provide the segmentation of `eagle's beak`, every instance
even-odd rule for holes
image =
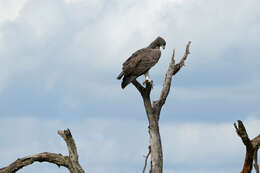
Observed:
[[[163,45],[162,48],[165,49],[165,45]]]

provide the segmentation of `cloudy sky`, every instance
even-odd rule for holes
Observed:
[[[123,0],[0,0],[0,139],[0,167],[3,167],[20,157],[46,151],[67,154],[65,143],[56,133],[59,129],[70,128],[78,146],[81,164],[88,173],[122,173],[141,172],[149,141],[147,130],[147,122],[141,98],[135,88],[130,85],[124,91],[120,87],[120,81],[115,79],[121,69],[121,64],[136,50],[146,46],[159,35],[166,39],[167,45],[158,64],[153,69],[150,75],[155,84],[151,98],[156,99],[159,95],[163,78],[168,66],[172,51],[175,47],[177,61],[182,56],[187,42],[192,40],[191,53],[186,62],[186,66],[175,76],[170,94],[162,111],[160,120],[162,141],[164,149],[164,173],[171,173],[236,173],[240,171],[243,163],[245,148],[233,129],[233,122],[239,119],[243,120],[251,138],[260,133],[260,112],[259,108],[260,96],[260,60],[258,51],[260,44],[260,0],[220,0],[216,1],[200,0]],[[68,172],[65,168],[61,168],[45,163],[36,163],[18,172],[25,173],[59,173]],[[145,78],[140,77],[140,82]]]

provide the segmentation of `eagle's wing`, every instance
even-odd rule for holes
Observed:
[[[137,65],[135,69],[135,72],[134,73],[139,76],[145,73],[152,67],[157,63],[160,58],[161,54],[160,49],[148,49],[147,51],[142,54],[141,60]]]
[[[145,73],[153,66],[157,63],[159,59],[161,54],[160,49],[153,49],[145,48],[140,50],[139,50],[136,52],[124,62],[123,66],[123,70],[124,76],[122,83],[122,88],[123,88],[135,79],[141,75]]]
[[[142,55],[147,51],[145,47],[144,49],[141,49],[132,54],[123,64],[123,68],[122,69],[124,73],[124,75],[126,75],[132,73],[135,69],[137,65],[141,62]]]

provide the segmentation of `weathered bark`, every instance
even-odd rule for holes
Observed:
[[[8,166],[0,169],[0,173],[14,173],[19,170],[26,166],[27,166],[35,162],[49,162],[57,165],[58,166],[63,166],[67,168],[68,168],[69,163],[68,158],[60,154],[44,152],[45,153],[41,153],[34,155],[25,157],[17,159],[17,160]]]
[[[258,158],[257,153],[259,148],[257,146],[257,148],[254,152],[254,158],[253,156],[254,162],[254,167],[256,171],[256,173],[259,173],[259,168],[258,161],[257,156]]]
[[[189,49],[191,42],[188,42],[184,56],[182,58],[178,64],[175,64],[174,55],[175,57],[175,51],[173,51],[173,54],[164,80],[163,87],[161,91],[160,97],[158,100],[151,102],[150,95],[150,94],[152,87],[152,83],[146,82],[145,87],[140,84],[136,79],[132,82],[133,84],[137,89],[140,93],[143,99],[144,105],[148,120],[149,124],[150,148],[151,146],[151,164],[150,173],[162,173],[163,171],[163,155],[159,126],[160,113],[163,105],[164,105],[170,90],[172,77],[173,76],[184,66],[184,62],[187,58],[189,53]]]
[[[251,140],[249,138],[245,128],[241,120],[238,120],[238,127],[235,122],[234,125],[234,126],[238,135],[239,136],[246,147],[246,154],[243,166],[241,173],[251,173],[253,165],[253,161],[254,163],[254,167],[256,171],[256,173],[259,173],[259,169],[257,161],[257,152],[260,145],[260,135]]]
[[[76,146],[73,138],[71,134],[69,129],[65,130],[59,130],[58,133],[64,140],[66,142],[68,150],[69,150],[69,156],[64,156],[60,154],[46,152],[33,155],[21,158],[18,159],[6,167],[0,169],[0,173],[14,173],[26,166],[27,166],[34,163],[35,162],[47,162],[55,164],[60,167],[61,166],[65,167],[69,169],[70,173],[84,173],[84,171],[81,167],[78,161],[78,156]]]

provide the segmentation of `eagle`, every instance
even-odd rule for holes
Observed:
[[[117,79],[120,80],[123,76],[123,79],[121,85],[122,89],[123,89],[130,83],[138,77],[144,74],[145,78],[144,83],[147,82],[152,82],[152,81],[149,77],[149,72],[150,68],[154,66],[159,60],[161,55],[160,47],[164,48],[165,49],[166,42],[163,38],[159,36],[147,47],[136,51],[123,63],[122,72],[118,75]]]

